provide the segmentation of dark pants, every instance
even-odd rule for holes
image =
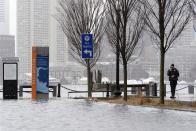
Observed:
[[[178,81],[170,81],[171,93],[172,97],[176,96],[175,95],[175,93],[177,82]]]

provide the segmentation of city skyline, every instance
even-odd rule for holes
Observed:
[[[189,24],[188,29],[184,31],[186,32],[184,34],[183,32],[182,38],[181,38],[175,43],[180,43],[180,45],[185,46],[189,46],[189,45],[194,43],[194,40],[192,39],[192,35],[195,34],[193,30],[192,29],[192,24]],[[146,64],[143,68],[147,70],[150,75],[152,74],[157,74],[159,62],[158,60],[154,60],[156,61],[155,63],[153,59],[151,62],[151,63],[153,62],[152,66],[153,65],[155,64],[156,66],[157,67],[152,70],[151,68],[154,66],[151,67],[151,64]],[[14,7],[16,7],[16,0],[10,0],[10,23],[13,23],[9,25],[14,27],[14,19],[12,22],[11,18],[13,19],[14,17],[12,18],[16,13],[16,10],[15,12]],[[63,40],[60,39],[64,37],[64,35],[65,34],[61,33],[57,35],[60,37],[57,39],[54,38],[52,41],[52,43],[55,43],[50,45],[50,46],[55,53],[57,52],[57,48],[58,49],[65,48],[61,46],[55,47],[54,45],[59,42]],[[172,62],[176,62],[174,55],[178,54],[176,52],[175,54],[176,50],[174,53],[169,53],[173,51],[172,50],[168,53],[172,55],[172,57],[167,61]],[[54,30],[54,32],[50,34],[53,36],[55,36],[55,35],[58,31],[59,33],[60,27],[57,28],[54,26],[52,30]],[[50,23],[55,25],[56,24],[56,23],[54,18],[50,18]],[[105,53],[104,52],[100,58],[101,60],[107,57],[104,55]],[[53,2],[52,6],[56,6],[57,2]],[[10,29],[12,33],[14,32],[14,28],[9,27],[11,28]],[[183,70],[186,68],[183,66],[179,67]],[[64,56],[60,55],[59,55],[56,59],[57,59]],[[55,12],[55,7],[54,9],[53,7],[51,12]],[[148,43],[151,43],[151,40],[148,40]],[[52,59],[54,60],[56,58],[53,57]],[[148,57],[143,58],[146,59],[148,59]],[[59,59],[60,62],[63,59]],[[150,48],[148,48],[151,50],[154,50]],[[111,53],[110,51],[109,55],[109,57]],[[178,46],[178,44],[175,45]],[[33,28],[35,27],[30,27]],[[58,53],[61,54],[63,53]],[[151,75],[153,76],[155,75]],[[30,68],[30,65],[29,66]],[[186,69],[187,71],[187,68]]]
[[[50,47],[50,67],[59,66],[64,66],[66,63],[68,58],[67,43],[66,38],[61,29],[57,21],[54,16],[58,15],[56,10],[57,2],[58,1],[50,0],[18,0],[17,3],[17,36],[16,34],[17,57],[19,57],[19,73],[21,78],[23,78],[25,73],[31,73],[31,64],[32,66],[31,58],[32,46],[46,46]]]

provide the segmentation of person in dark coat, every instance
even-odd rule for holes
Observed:
[[[167,74],[169,77],[170,84],[171,90],[171,97],[169,98],[173,98],[171,99],[175,98],[175,92],[178,79],[179,75],[179,71],[174,67],[174,64],[171,64],[170,68],[167,73]]]

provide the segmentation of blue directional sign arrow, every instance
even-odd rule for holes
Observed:
[[[82,58],[84,59],[88,59],[93,58],[93,35],[91,34],[82,34]]]
[[[91,58],[92,56],[92,51],[90,50],[86,50],[88,49],[84,50],[84,52],[85,54],[90,56]]]

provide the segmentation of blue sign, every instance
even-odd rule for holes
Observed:
[[[37,93],[41,93],[48,94],[49,90],[48,92],[49,82],[49,58],[48,56],[44,56],[38,55],[37,58],[37,76],[36,74],[37,78]]]
[[[93,58],[93,35],[91,34],[82,34],[82,58],[84,59],[88,59]]]

